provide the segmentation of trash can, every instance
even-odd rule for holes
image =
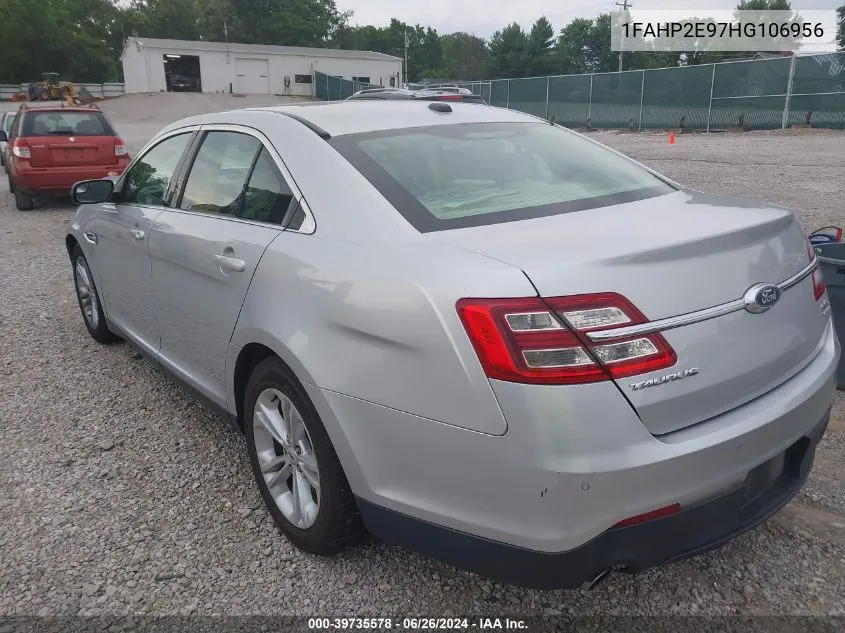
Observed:
[[[825,285],[826,285],[831,306],[834,326],[840,341],[845,345],[845,242],[832,242],[824,244],[816,244],[814,248],[819,257],[820,267]],[[845,354],[843,354],[838,367],[837,386],[839,390],[845,390]]]

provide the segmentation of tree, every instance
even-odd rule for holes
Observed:
[[[484,39],[464,32],[458,32],[441,36],[443,59],[446,66],[448,78],[460,80],[471,80],[484,79],[490,76],[490,52]]]
[[[43,72],[58,72],[63,79],[81,81],[112,81],[118,78],[118,55],[123,46],[113,35],[118,24],[119,11],[110,0],[43,0],[37,3],[30,0],[1,0],[0,5],[0,22],[3,26],[3,53],[0,57],[0,80],[13,83],[19,83],[40,80]]]
[[[494,77],[526,77],[528,37],[518,23],[513,23],[494,33],[490,41],[491,73]]]
[[[736,8],[737,10],[754,11],[761,11],[765,10],[778,11],[791,11],[791,4],[789,0],[741,0]]]
[[[577,18],[562,28],[555,46],[555,64],[554,73],[559,74],[579,74],[592,72],[592,36],[594,24],[592,19]]]
[[[545,16],[541,16],[533,25],[526,42],[526,59],[528,66],[525,70],[527,76],[537,76],[549,73],[552,65],[552,53],[554,45],[554,30],[551,24]]]
[[[610,72],[618,70],[618,53],[611,51],[611,14],[601,14],[595,19],[575,19],[560,31],[555,50],[556,67],[555,72],[563,74],[573,74],[603,72]]]
[[[837,39],[838,48],[841,50],[845,50],[845,4],[837,9],[838,22]]]
[[[129,11],[133,29],[143,36],[150,37],[171,39],[196,40],[200,38],[198,4],[197,0],[134,0],[130,7]]]

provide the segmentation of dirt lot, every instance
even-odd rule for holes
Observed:
[[[253,484],[242,439],[123,344],[102,348],[88,338],[78,311],[61,234],[74,209],[68,201],[48,201],[32,212],[16,212],[5,182],[0,185],[0,430],[0,615],[169,614],[524,615],[845,614],[845,394],[839,394],[830,429],[821,446],[809,486],[779,516],[714,553],[635,576],[615,575],[592,591],[537,592],[494,583],[394,547],[370,541],[329,560],[300,554],[274,529]],[[838,133],[683,136],[671,147],[663,135],[595,134],[596,138],[694,188],[759,197],[794,207],[808,228],[844,221],[845,135]],[[165,122],[193,113],[269,102],[218,95],[125,96],[103,106],[134,151]]]

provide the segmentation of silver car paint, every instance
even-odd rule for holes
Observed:
[[[96,235],[96,245],[89,245],[94,257],[89,262],[95,272],[104,305],[108,307],[108,318],[149,353],[157,353],[159,346],[158,321],[152,291],[152,281],[148,248],[152,223],[165,208],[158,206],[104,203],[90,222],[83,225],[82,232]]]
[[[791,212],[756,201],[746,201],[684,190],[665,196],[578,213],[429,234],[432,239],[505,261],[523,270],[543,297],[604,291],[622,293],[652,321],[695,311],[740,299],[749,287],[760,282],[780,283],[806,268],[809,262],[803,229]],[[665,389],[631,390],[629,380],[617,381],[645,424],[655,434],[666,433],[708,419],[765,393],[797,372],[812,359],[829,318],[822,314],[814,298],[809,277],[784,293],[775,310],[756,316],[742,311],[663,333],[678,355],[677,369],[702,368],[696,377]],[[657,379],[667,371],[638,375],[637,380]]]
[[[265,132],[313,212],[313,235],[283,231],[267,248],[257,268],[225,352],[225,399],[229,412],[235,413],[234,372],[239,352],[250,343],[261,343],[276,352],[302,380],[325,424],[355,494],[370,501],[443,525],[522,546],[557,552],[577,546],[623,518],[672,502],[701,500],[737,483],[750,468],[780,451],[822,420],[833,399],[833,375],[840,351],[828,318],[816,335],[818,352],[806,366],[774,390],[705,422],[655,438],[613,383],[550,387],[488,381],[454,309],[458,298],[529,296],[537,293],[521,267],[485,252],[472,252],[471,239],[459,244],[416,232],[349,163],[304,125],[271,109],[207,115],[176,123],[169,130],[189,125],[241,124]],[[305,116],[333,134],[371,129],[469,121],[526,121],[530,116],[478,105],[454,106],[450,117],[431,112],[425,104],[352,102],[343,105],[277,108]],[[560,237],[575,236],[566,245],[576,265],[587,248],[583,233],[568,229],[566,222],[589,223],[598,210],[561,216]],[[589,264],[595,281],[571,275],[591,291],[609,290],[602,265]],[[87,219],[100,213],[97,206],[82,206],[69,230],[79,242]],[[647,390],[666,400],[690,378]],[[211,304],[204,303],[183,315],[197,323]],[[650,200],[658,215],[670,212],[666,198]],[[88,247],[95,270],[112,264]],[[174,300],[179,292],[156,279]],[[524,223],[510,223],[508,228],[518,232]],[[666,303],[666,315],[681,313]],[[198,377],[186,377],[202,390]],[[619,253],[618,269],[627,255]],[[795,289],[811,292],[806,283]],[[683,417],[683,401],[676,408]]]
[[[824,419],[835,393],[834,369],[841,352],[832,328],[827,328],[820,353],[806,369],[772,392],[717,418],[659,438],[652,436],[610,383],[552,387],[493,382],[509,424],[507,435],[498,438],[465,431],[330,391],[306,386],[330,434],[354,491],[371,502],[438,525],[533,550],[559,552],[580,546],[623,519],[674,503],[693,506],[741,484],[749,469],[780,453]]]
[[[264,226],[256,223],[232,221],[227,217],[167,209],[154,222],[149,248],[153,285],[152,302],[157,312],[158,333],[160,338],[159,359],[163,364],[221,406],[226,406],[225,371],[226,351],[253,274],[266,248],[281,231],[280,227]]]

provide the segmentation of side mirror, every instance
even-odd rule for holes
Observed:
[[[101,180],[91,180],[79,182],[73,185],[71,192],[71,196],[74,203],[79,204],[95,204],[109,201],[114,191],[115,183],[111,180],[103,179]]]
[[[0,142],[8,142],[8,136],[5,130],[0,130]]]

